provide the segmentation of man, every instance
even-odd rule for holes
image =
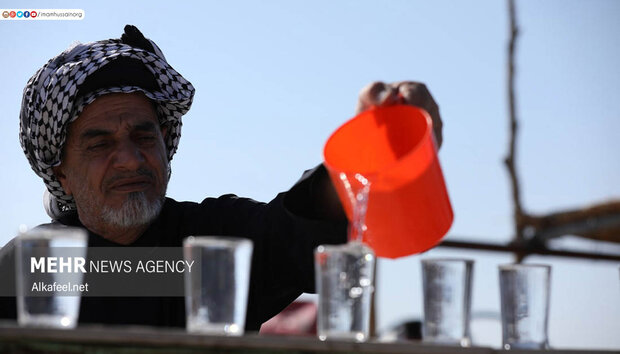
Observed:
[[[85,228],[89,234],[89,246],[180,247],[185,237],[192,235],[217,235],[250,238],[254,244],[246,326],[246,330],[258,330],[262,323],[279,312],[302,293],[314,291],[313,250],[318,244],[346,243],[347,221],[323,165],[308,171],[296,185],[267,204],[231,195],[205,199],[201,203],[179,202],[166,197],[166,188],[171,173],[169,164],[178,146],[181,130],[181,118],[190,108],[194,93],[194,87],[168,64],[160,49],[132,26],[126,26],[121,39],[81,44],[67,50],[51,60],[30,79],[25,89],[20,118],[20,142],[33,170],[43,179],[48,191],[46,209],[54,222]],[[133,324],[160,326],[185,326],[185,315],[183,297],[109,298],[82,297],[80,323]],[[375,105],[401,103],[415,104],[428,110],[433,117],[437,142],[441,145],[441,123],[437,106],[423,84],[405,82],[389,85],[374,83],[361,92],[358,112]],[[0,317],[15,317],[14,299],[1,299]],[[9,260],[14,250],[11,242],[0,253],[0,268]]]

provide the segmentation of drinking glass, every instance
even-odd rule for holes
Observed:
[[[448,345],[458,345],[466,347],[471,345],[470,328],[471,290],[473,261],[460,259],[424,259],[422,263],[423,289],[424,301],[423,341]]]
[[[29,327],[45,327],[69,329],[76,327],[79,314],[81,292],[84,288],[82,282],[85,269],[79,266],[84,266],[87,247],[87,234],[83,229],[63,226],[36,227],[19,235],[16,241],[16,266],[18,325]]]
[[[503,345],[505,349],[548,349],[548,322],[551,267],[547,265],[535,265],[513,264],[511,265],[500,265],[499,272],[501,303]]]
[[[352,340],[360,342],[366,341],[369,336],[371,299],[373,288],[375,255],[373,251],[361,242],[354,241],[343,245],[320,245],[315,252],[315,271],[317,290],[319,297],[319,306],[317,328],[319,340],[333,339]]]
[[[205,236],[203,237],[189,237],[184,240],[184,257],[186,261],[195,263],[190,272],[185,272],[185,293],[187,328],[188,332],[194,332],[221,335],[241,336],[244,332],[253,246],[252,241],[247,239],[228,237]]]

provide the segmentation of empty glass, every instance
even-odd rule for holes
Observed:
[[[87,234],[83,229],[63,226],[49,226],[36,228],[20,234],[16,241],[16,266],[18,325],[31,327],[74,328],[77,324],[80,306],[81,292],[85,290],[83,280],[87,241]]]
[[[318,247],[315,252],[315,271],[317,290],[319,297],[319,306],[317,328],[319,340],[334,339],[352,340],[362,342],[368,340],[370,327],[370,309],[373,284],[375,256],[373,251],[365,245],[359,242],[352,242],[342,245],[323,245]]]
[[[473,261],[460,259],[424,259],[422,265],[424,304],[423,341],[426,342],[453,345],[467,346],[471,345],[470,328],[471,290]]]
[[[245,323],[253,245],[251,240],[231,237],[206,237],[189,237],[184,240],[184,257],[186,261],[195,262],[191,271],[185,272],[185,293],[187,328],[188,332],[196,332],[217,335],[243,335]]]
[[[547,265],[533,265],[516,264],[512,265],[500,265],[499,272],[501,303],[503,345],[505,349],[548,349],[548,335],[547,331],[548,323],[551,267]]]

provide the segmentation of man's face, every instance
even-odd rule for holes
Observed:
[[[160,127],[156,113],[150,101],[140,93],[102,95],[86,107],[78,118],[70,125],[61,163],[54,171],[66,193],[74,197],[80,219],[85,226],[96,232],[102,232],[113,227],[129,227],[148,224],[158,215],[164,200],[168,179],[168,162],[163,136],[165,132]]]

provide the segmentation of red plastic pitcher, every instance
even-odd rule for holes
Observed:
[[[453,220],[453,213],[438,158],[436,144],[434,139],[431,118],[425,110],[406,105],[372,108],[351,119],[335,131],[328,140],[324,148],[325,163],[350,222],[353,216],[351,192],[356,193],[362,186],[354,176],[359,173],[371,182],[365,221],[367,228],[362,240],[371,247],[379,257],[395,258],[423,252],[437,245],[450,228]]]

